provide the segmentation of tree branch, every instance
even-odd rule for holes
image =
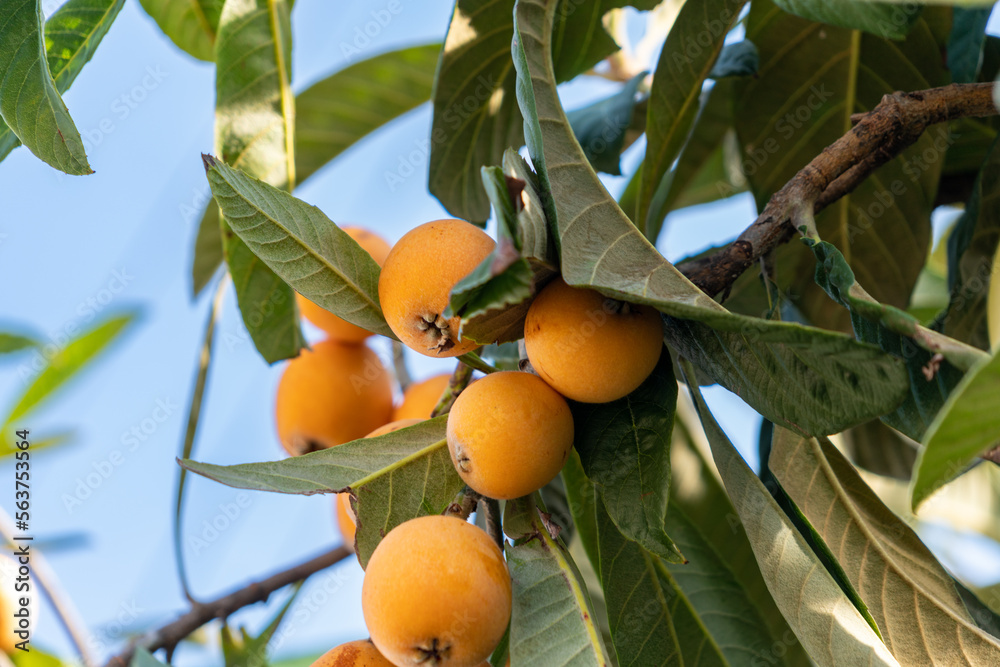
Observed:
[[[985,117],[999,114],[992,100],[993,83],[952,84],[952,85],[920,91],[888,93],[871,112],[858,118],[857,124],[847,133],[825,149],[780,190],[774,194],[757,220],[730,245],[707,257],[682,263],[677,268],[695,284],[712,297],[729,288],[742,273],[773,249],[791,239],[795,231],[789,221],[796,208],[812,204],[814,214],[851,192],[874,171],[914,143],[930,125],[966,117]]]
[[[258,602],[265,602],[272,593],[283,587],[302,580],[317,572],[333,565],[352,554],[348,547],[340,546],[328,552],[275,574],[258,582],[253,582],[226,595],[205,603],[195,603],[189,611],[172,622],[145,635],[136,642],[152,653],[162,648],[171,651],[186,637],[213,619],[223,619],[242,608]],[[134,642],[125,650],[108,661],[105,667],[127,667],[137,646]]]

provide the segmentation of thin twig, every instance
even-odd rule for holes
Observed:
[[[187,459],[191,457],[198,427],[201,409],[210,365],[216,321],[221,310],[224,294],[229,281],[227,272],[220,280],[213,297],[204,331],[202,344],[200,348],[194,387],[188,413],[188,418],[181,447],[180,458]],[[185,597],[191,604],[196,602],[191,591],[187,576],[181,540],[184,492],[187,470],[181,466],[175,491],[175,511],[173,519],[173,540],[178,577]]]
[[[449,381],[448,386],[435,407],[432,412],[432,418],[448,413],[458,396],[468,385],[472,375],[473,369],[460,361],[457,365]]]
[[[214,619],[223,619],[242,608],[258,602],[265,602],[272,593],[286,586],[303,580],[319,571],[331,566],[351,555],[352,551],[343,545],[328,552],[275,574],[258,582],[253,582],[212,601],[196,604],[186,613],[172,622],[145,635],[136,643],[150,652],[165,649],[170,652],[184,639],[199,628]],[[130,662],[137,644],[133,644],[106,663],[105,667],[126,667]]]
[[[479,494],[467,486],[460,492],[444,512],[445,515],[452,516],[467,520],[474,510],[481,498]]]
[[[678,269],[711,297],[721,293],[761,257],[792,238],[795,230],[789,221],[796,208],[811,203],[814,214],[851,192],[875,170],[898,155],[917,140],[930,125],[966,117],[982,117],[998,115],[992,97],[993,83],[952,84],[952,85],[909,93],[897,92],[885,96],[875,109],[858,120],[856,125],[803,168],[780,190],[774,194],[760,216],[730,245],[709,256],[680,264]]]
[[[477,354],[474,352],[469,352],[458,357],[458,359],[475,370],[488,374],[500,371],[488,363]]]
[[[30,570],[39,588],[51,605],[57,617],[78,653],[85,667],[90,667],[96,664],[87,649],[86,629],[75,606],[69,597],[65,596],[58,578],[42,553],[37,547],[30,547]],[[0,535],[7,544],[16,545],[11,527],[11,516],[0,506]]]

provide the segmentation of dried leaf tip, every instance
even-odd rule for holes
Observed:
[[[202,159],[206,172],[217,166],[218,162],[215,157],[211,155],[206,153],[201,154]]]

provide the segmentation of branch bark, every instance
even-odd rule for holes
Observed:
[[[791,239],[795,232],[790,220],[798,208],[812,206],[814,214],[851,192],[874,171],[914,143],[930,125],[966,117],[985,117],[999,114],[992,97],[993,83],[951,84],[927,90],[887,94],[871,112],[858,118],[857,124],[847,133],[825,149],[772,197],[761,214],[732,244],[707,257],[682,263],[678,267],[694,284],[713,297],[729,288],[742,273],[773,249]]]
[[[242,608],[258,602],[265,602],[273,592],[288,585],[305,579],[319,571],[331,566],[349,556],[352,552],[342,545],[328,552],[275,574],[263,580],[252,583],[209,602],[195,603],[189,611],[172,622],[147,634],[107,662],[105,667],[128,667],[137,644],[152,652],[165,648],[169,653],[185,638],[202,626],[214,619],[223,619]]]

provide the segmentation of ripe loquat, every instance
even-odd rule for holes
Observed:
[[[655,309],[608,298],[593,290],[570,287],[560,278],[547,285],[537,296],[527,312],[524,340],[528,358],[535,371],[554,389],[568,398],[585,403],[604,403],[619,399],[633,391],[651,374],[660,356],[663,345],[663,327],[660,315]]]
[[[410,385],[404,393],[402,403],[393,410],[393,419],[415,418],[426,419],[430,418],[433,411],[448,385],[452,374],[444,373]]]
[[[372,333],[343,319],[311,301],[300,294],[296,294],[296,300],[301,314],[314,325],[326,332],[328,336],[332,339],[348,343],[360,343],[373,334]],[[390,252],[390,244],[378,235],[362,228],[345,226],[341,229],[347,233],[381,266]]]
[[[299,357],[289,361],[278,385],[276,400],[276,418],[278,434],[284,448],[293,456],[331,447],[360,438],[388,421],[392,411],[392,388],[390,376],[373,351],[363,345],[353,345],[327,340],[313,346],[313,350],[303,350]]]
[[[526,372],[506,371],[489,374],[468,387],[459,395],[449,414],[447,425],[447,440],[452,461],[463,480],[475,491],[490,498],[511,499],[532,493],[551,481],[562,469],[573,443],[574,427],[572,415],[564,398],[537,376]]]
[[[310,667],[393,667],[393,664],[384,657],[370,640],[366,639],[348,642],[335,647],[318,658]]]
[[[379,297],[385,319],[395,334],[405,345],[422,354],[433,357],[452,357],[467,353],[479,346],[474,341],[459,339],[459,317],[445,318],[442,314],[449,302],[450,292],[454,285],[473,270],[494,248],[495,242],[478,227],[460,220],[446,219],[422,224],[404,235],[392,249],[383,267],[379,282]]]
[[[506,631],[511,611],[511,581],[501,551],[481,529],[457,517],[431,515],[409,520],[391,530],[375,549],[369,561],[363,582],[362,599],[363,614],[373,642],[384,655],[399,667],[416,666],[474,667],[490,656]]]

